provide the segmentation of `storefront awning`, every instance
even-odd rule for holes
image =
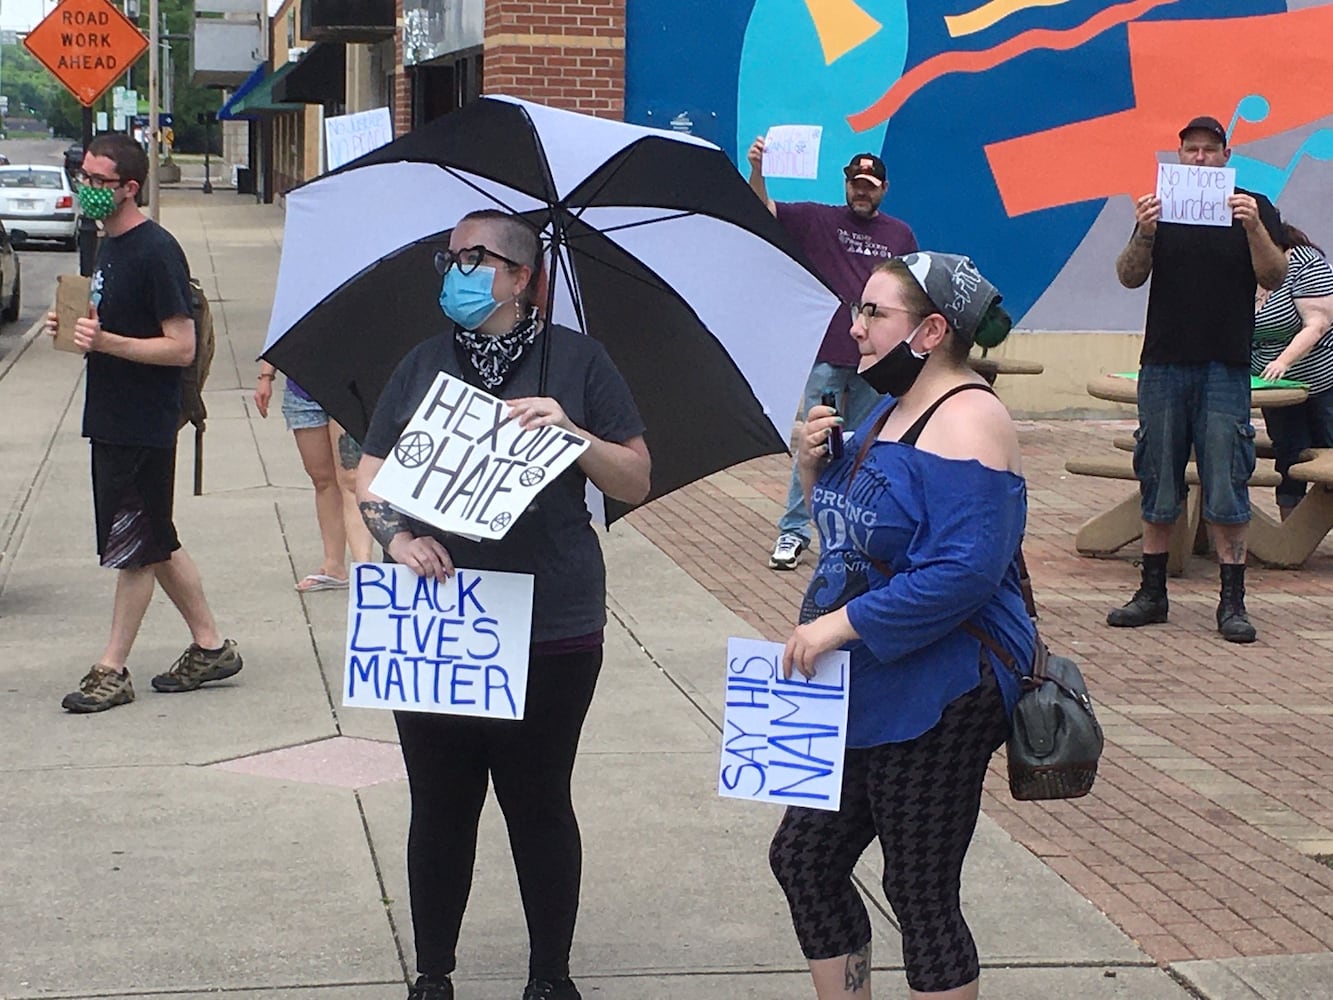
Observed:
[[[217,116],[219,120],[231,120],[235,118],[234,107],[256,88],[263,81],[267,71],[267,65],[260,62],[251,73],[234,91],[218,111]]]
[[[253,118],[260,114],[302,110],[302,105],[298,103],[285,103],[275,98],[274,91],[275,86],[294,70],[299,63],[290,62],[267,74],[242,95],[242,90],[251,83],[249,79],[219,113],[219,119],[236,118]],[[266,71],[267,67],[260,67]]]
[[[275,100],[285,103],[301,103],[312,104],[341,103],[345,102],[346,54],[345,44],[318,41],[293,65],[291,72],[282,80],[275,83],[273,90]]]

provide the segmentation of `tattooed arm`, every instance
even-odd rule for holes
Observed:
[[[359,508],[366,525],[372,536],[387,551],[400,533],[411,535],[408,519],[384,500],[366,500],[359,502]]]
[[[412,522],[407,516],[396,510],[385,500],[371,492],[369,486],[385,460],[364,454],[357,468],[357,498],[360,511],[369,531],[393,561],[406,566],[421,576],[433,576],[441,581],[454,574],[455,569],[448,551],[438,540],[429,536],[415,537],[412,530]]]
[[[1117,278],[1127,288],[1138,288],[1147,280],[1152,268],[1152,255],[1161,208],[1160,201],[1155,195],[1146,195],[1138,199],[1135,206],[1136,226],[1129,242],[1116,260]]]

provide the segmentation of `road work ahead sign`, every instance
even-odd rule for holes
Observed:
[[[107,0],[63,0],[24,39],[24,46],[40,62],[86,107],[90,106],[114,83],[120,80],[149,46],[142,32]]]

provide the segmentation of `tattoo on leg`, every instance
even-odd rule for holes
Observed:
[[[361,447],[348,432],[343,431],[338,439],[338,450],[340,463],[343,469],[348,471],[356,469],[359,463],[362,453]]]
[[[387,550],[389,544],[398,533],[410,530],[410,524],[407,517],[393,508],[386,500],[362,502],[358,505],[364,521],[371,535]]]
[[[868,942],[864,947],[848,955],[845,967],[845,992],[854,993],[862,989],[868,981],[870,976],[870,945]]]

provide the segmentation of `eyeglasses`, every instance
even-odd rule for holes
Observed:
[[[110,178],[94,175],[90,175],[81,171],[75,174],[74,179],[78,184],[95,188],[114,188],[119,186],[125,182],[119,178]]]
[[[495,258],[514,268],[518,268],[522,265],[482,245],[478,245],[454,251],[449,249],[435,252],[433,260],[435,269],[440,276],[446,275],[453,266],[457,265],[461,274],[469,275],[479,267],[487,255]]]
[[[873,302],[858,303],[846,303],[854,318],[859,315],[866,323],[875,318],[888,318],[884,314],[888,312],[901,312],[910,316],[921,317],[916,311],[900,307],[880,305]]]

